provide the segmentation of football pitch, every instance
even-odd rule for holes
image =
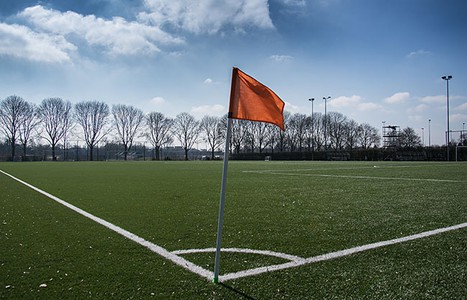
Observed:
[[[0,298],[49,299],[87,298],[112,299],[363,299],[467,299],[467,163],[441,162],[249,162],[229,161],[220,268],[220,285],[212,282],[218,217],[222,162],[210,161],[169,162],[68,162],[0,163]]]

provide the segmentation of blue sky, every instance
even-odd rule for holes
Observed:
[[[176,0],[48,0],[37,1],[1,0],[0,5],[0,99],[16,94],[35,104],[48,97],[60,97],[74,103],[86,100],[98,100],[113,104],[132,104],[146,112],[159,111],[172,118],[181,112],[188,112],[199,118],[205,115],[224,115],[227,111],[232,66],[236,66],[270,87],[286,102],[286,111],[311,114],[310,98],[315,97],[314,112],[324,112],[323,96],[332,96],[327,105],[328,111],[340,112],[359,123],[368,123],[380,129],[384,120],[387,124],[413,127],[420,136],[424,127],[425,143],[428,144],[428,120],[431,119],[431,144],[443,144],[446,127],[446,82],[441,79],[442,75],[453,75],[450,85],[450,128],[460,131],[467,118],[467,3],[461,0],[219,0],[180,1]]]

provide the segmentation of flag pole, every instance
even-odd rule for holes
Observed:
[[[230,142],[232,122],[232,112],[231,107],[234,96],[236,92],[237,84],[238,69],[234,67],[232,71],[231,87],[229,103],[229,110],[227,118],[226,139],[225,144],[223,164],[223,168],[221,189],[219,210],[218,225],[216,245],[215,261],[215,265],[213,282],[217,284],[219,281],[220,259],[221,243],[222,236],[223,220],[225,199],[227,176]]]
[[[214,283],[218,283],[219,272],[220,268],[220,259],[221,243],[222,235],[223,221],[225,198],[228,166],[229,150],[231,132],[232,120],[229,113],[227,121],[227,130],[225,148],[224,152],[223,167],[222,179],[220,199],[219,212],[218,225],[216,246],[215,261],[214,279],[213,280]]]

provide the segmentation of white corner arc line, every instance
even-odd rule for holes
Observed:
[[[276,257],[281,258],[286,260],[300,262],[306,259],[298,256],[277,252],[266,250],[257,250],[245,248],[222,248],[220,252],[230,252],[250,254],[256,254]],[[203,253],[215,252],[217,248],[207,248],[203,249],[193,249],[181,250],[171,251],[175,254],[180,254]]]
[[[20,179],[1,170],[0,171],[1,173],[34,190],[53,200],[78,213],[96,222],[121,235],[143,246],[178,265],[196,274],[209,280],[213,278],[213,273],[175,254],[132,233],[120,227],[91,214],[59,198],[36,187]]]
[[[219,280],[226,281],[251,276],[258,275],[264,273],[300,266],[317,262],[324,261],[346,256],[357,253],[382,247],[414,240],[431,236],[454,230],[462,229],[467,227],[467,222],[447,227],[437,229],[399,238],[378,242],[329,253],[312,257],[310,257],[300,261],[292,261],[287,263],[258,268],[227,274],[220,276]]]

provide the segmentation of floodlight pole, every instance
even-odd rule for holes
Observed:
[[[315,98],[310,98],[309,100],[311,103],[311,115],[312,131],[311,140],[312,156],[312,160],[314,160],[314,116],[313,118],[314,110],[313,105]]]
[[[449,155],[449,136],[450,132],[449,113],[449,80],[453,79],[452,78],[451,74],[446,76],[442,76],[441,78],[446,81],[446,97],[447,115],[447,129],[446,138],[447,156],[447,161],[449,161],[450,160]]]
[[[382,147],[380,148],[384,148],[385,144],[384,146],[384,130],[386,121],[382,121],[382,134],[381,138],[383,139],[381,139],[382,143],[381,141]]]
[[[464,141],[466,138],[464,137],[465,123],[464,121],[463,124],[461,138],[461,144],[464,145]]]
[[[429,143],[429,147],[431,147],[431,119],[428,120],[428,126],[429,124],[428,129],[428,136],[429,134],[428,139]]]
[[[425,145],[425,140],[424,131],[424,127],[421,128],[422,136],[422,146],[424,149]]]
[[[330,96],[326,96],[328,97],[323,97],[323,98],[325,105],[325,129],[324,127],[325,143],[326,158],[327,160],[327,128],[328,124],[327,117],[327,100],[331,98]]]

